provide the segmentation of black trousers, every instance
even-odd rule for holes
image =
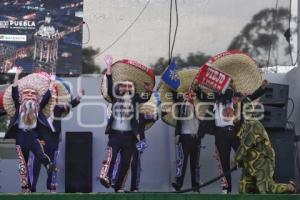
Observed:
[[[131,191],[139,190],[140,181],[141,171],[141,158],[142,152],[139,151],[135,148],[133,152],[132,158],[131,169]]]
[[[27,165],[29,157],[29,152],[31,151],[40,163],[44,164],[46,166],[51,163],[50,159],[46,154],[44,151],[43,147],[40,142],[37,131],[34,129],[29,131],[25,131],[21,129],[17,129],[16,140],[16,147],[17,155],[19,162],[19,169],[21,186],[24,191],[31,191],[31,185]]]
[[[109,135],[109,139],[107,149],[107,159],[105,160],[101,170],[100,178],[101,177],[107,178],[112,182],[114,168],[116,160],[118,153],[120,153],[120,168],[118,171],[118,175],[115,182],[114,187],[115,190],[123,189],[127,176],[131,161],[132,157],[133,149],[134,151],[136,141],[135,137],[133,133],[129,134],[113,134]]]
[[[182,187],[185,175],[187,164],[188,159],[190,156],[190,167],[191,177],[192,187],[196,187],[199,185],[200,173],[199,159],[200,155],[200,147],[201,143],[199,138],[193,135],[189,134],[182,134],[179,139],[179,143],[177,147],[177,152],[176,173],[176,181],[179,186]]]
[[[238,139],[235,127],[231,126],[228,126],[224,127],[217,127],[216,130],[215,136],[216,154],[216,158],[219,162],[220,175],[230,170],[230,156],[231,150],[232,148],[235,152],[237,150],[240,144],[239,137]],[[229,174],[227,175],[221,179],[221,184],[224,190],[226,190],[231,193],[232,187],[231,178],[231,174]]]
[[[54,133],[48,128],[44,128],[39,130],[41,136],[40,139],[45,142],[44,149],[45,153],[48,155],[52,163],[56,163],[56,159],[58,155],[59,139],[59,135],[58,133]],[[33,158],[32,177],[32,192],[36,192],[36,187],[38,180],[40,172],[41,166],[41,162],[35,157]],[[55,191],[57,183],[56,182],[56,177],[57,173],[55,172],[50,172],[52,173],[48,173],[46,184],[47,189],[50,190]]]
[[[142,152],[140,152],[135,148],[133,151],[131,165],[131,184],[130,191],[140,190],[139,189],[141,172],[141,158]],[[114,169],[112,182],[113,186],[116,182],[117,178],[119,175],[121,159],[120,158],[120,154],[118,154]]]

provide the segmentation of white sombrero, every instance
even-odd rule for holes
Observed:
[[[145,92],[144,86],[144,82],[149,82],[152,89],[154,88],[155,84],[155,78],[154,71],[150,68],[147,67],[142,64],[138,63],[138,62],[126,59],[124,59],[114,63],[112,66],[112,77],[114,82],[129,81],[133,82],[135,86],[135,91],[140,94]],[[101,93],[105,99],[109,102],[112,100],[108,97],[107,92],[107,85],[106,76],[104,75],[101,81],[101,85],[100,87]]]

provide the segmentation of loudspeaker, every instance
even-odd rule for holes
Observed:
[[[88,193],[92,192],[92,132],[66,132],[65,159],[65,192],[73,193],[76,192]]]
[[[277,128],[284,129],[286,128],[287,114],[287,109],[284,105],[284,107],[280,107],[268,106],[264,105],[264,116],[262,120],[261,121],[265,128]]]
[[[267,129],[266,128],[273,147],[275,151],[275,170],[274,179],[279,182],[287,183],[290,179],[291,180],[295,179],[295,144],[294,146],[295,139],[295,135],[294,131],[289,130]]]
[[[289,95],[289,87],[288,85],[271,83],[267,86],[265,94],[260,98],[260,102],[264,104],[271,105],[277,104],[286,105],[288,101]]]

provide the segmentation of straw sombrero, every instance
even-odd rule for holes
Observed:
[[[189,68],[185,68],[178,71],[178,75],[180,80],[180,85],[178,89],[177,90],[178,93],[187,93],[189,90],[191,86],[193,81],[199,70],[199,68],[195,67],[191,67]],[[162,111],[164,111],[164,105],[168,104],[172,106],[174,102],[172,96],[172,89],[165,84],[162,84],[159,89],[158,91],[160,95],[162,104],[163,104]],[[162,117],[163,121],[169,125],[174,126],[176,125],[176,120],[172,117],[172,113],[168,113]],[[200,106],[198,111],[199,116],[204,116],[207,109],[202,107],[204,106]],[[199,102],[197,98],[195,103]]]
[[[160,98],[159,93],[155,92],[153,92],[151,96],[151,97],[148,102],[141,104],[139,108],[139,113],[146,114],[150,114],[151,116],[158,117],[159,115],[160,110],[159,106],[161,102]],[[155,122],[150,122],[145,125],[145,130],[151,128],[154,123]]]
[[[29,88],[35,90],[38,94],[38,98],[42,98],[42,97],[46,92],[49,88],[50,83],[50,79],[43,73],[33,73],[22,78],[18,81],[18,85],[19,93],[20,95],[24,89],[28,89]],[[3,105],[5,110],[10,117],[12,117],[15,113],[16,112],[14,104],[12,97],[12,86],[9,86],[5,91],[3,99]],[[67,91],[63,85],[63,84],[57,81],[56,82],[58,94],[58,101],[61,102],[66,102],[68,103],[70,98],[67,97],[69,93]],[[48,103],[43,110],[43,112],[47,118],[51,115],[54,106],[56,102],[55,100],[55,96],[52,96]]]
[[[235,84],[237,91],[248,94],[252,93],[258,88],[259,88],[262,82],[262,77],[258,67],[254,60],[251,57],[244,53],[236,50],[237,51],[230,51],[221,53],[215,56],[210,58],[208,62],[212,64],[212,66],[217,68],[231,76]]]
[[[55,80],[54,91],[53,93],[52,91],[52,97],[49,102],[51,101],[52,102],[47,104],[51,106],[49,106],[45,107],[44,112],[45,113],[52,113],[53,110],[55,105],[62,105],[69,104],[69,103],[71,100],[70,87],[69,89],[63,79],[60,78]],[[68,113],[69,112],[63,112],[61,116],[61,117],[65,117]],[[46,108],[47,110],[47,111],[45,110]]]
[[[154,72],[152,69],[145,66],[135,61],[124,59],[114,63],[112,66],[112,77],[114,82],[126,81],[130,81],[134,83],[136,92],[140,94],[144,92],[145,92],[144,86],[144,82],[149,82],[151,86],[152,90],[154,88],[155,84],[155,77]],[[101,82],[101,93],[105,99],[109,102],[112,100],[108,97],[107,92],[107,85],[106,76],[104,75]]]

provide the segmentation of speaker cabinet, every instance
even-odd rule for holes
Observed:
[[[264,117],[261,121],[265,128],[276,128],[285,129],[286,125],[287,115],[287,111],[286,107],[280,107],[270,106],[264,105]]]
[[[287,85],[280,84],[270,83],[266,89],[266,90],[265,94],[261,97],[260,102],[264,104],[272,105],[277,104],[286,105],[288,101],[289,95],[289,86]]]
[[[296,151],[294,143],[295,141],[295,135],[294,131],[288,130],[271,129],[267,129],[267,131],[273,147],[275,151],[275,172],[274,177],[276,181],[286,183],[290,180],[296,179],[295,178],[295,151]]]
[[[92,132],[66,132],[65,159],[65,192],[71,193],[80,192],[84,193],[88,193],[92,192]]]

